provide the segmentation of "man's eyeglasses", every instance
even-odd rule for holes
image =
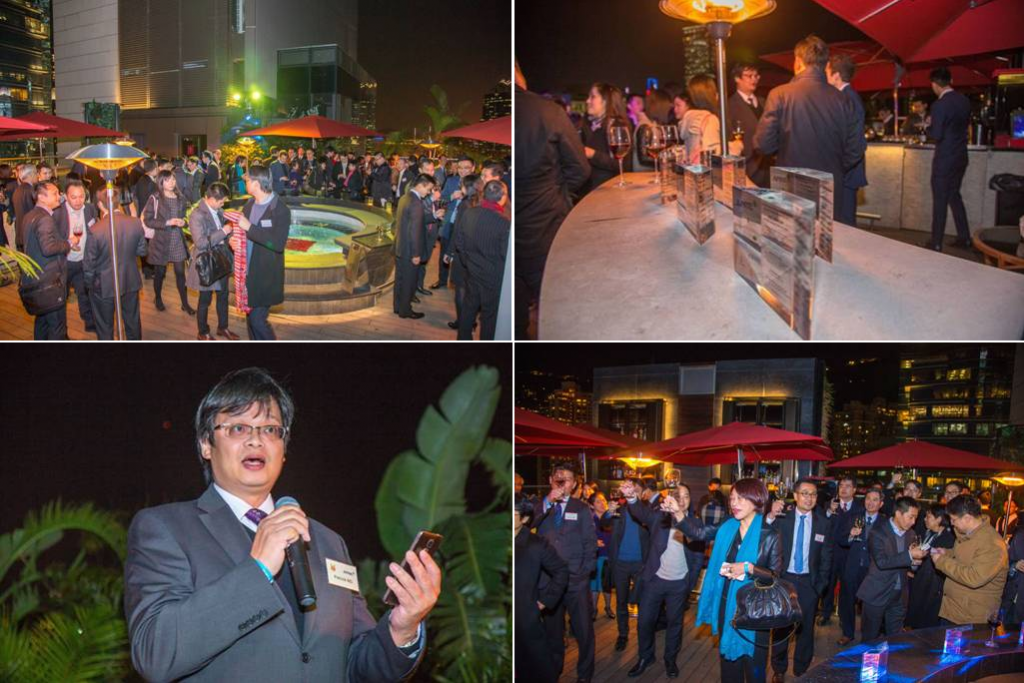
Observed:
[[[282,441],[288,433],[288,428],[280,425],[270,425],[256,426],[248,424],[238,423],[226,423],[214,426],[215,430],[223,429],[228,437],[232,439],[239,440],[249,438],[255,430],[258,436],[266,437],[270,441]]]
[[[557,485],[562,485],[562,486],[570,484],[575,481],[572,479],[552,479],[553,483]]]
[[[809,491],[811,492],[803,491],[799,491],[794,494],[804,497],[815,498],[819,495],[816,491]]]

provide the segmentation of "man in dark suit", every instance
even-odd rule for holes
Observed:
[[[218,159],[219,153],[219,149],[216,154],[206,149],[202,154],[204,178],[204,190],[220,180],[221,176],[221,171]]]
[[[550,474],[551,490],[548,495],[535,501],[532,525],[555,549],[561,558],[568,564],[570,573],[569,582],[562,601],[544,610],[543,617],[550,653],[557,672],[561,673],[564,662],[563,638],[566,612],[579,650],[577,670],[578,681],[589,683],[594,673],[595,647],[589,579],[596,566],[597,539],[592,513],[588,505],[579,499],[571,496],[576,484],[576,472],[570,464],[557,463]]]
[[[397,166],[399,173],[397,180],[393,197],[393,202],[396,207],[402,197],[407,193],[409,187],[415,176],[414,171],[409,168],[409,159],[403,156],[398,159]]]
[[[123,214],[115,192],[114,197],[114,215],[115,243],[111,245],[108,198],[105,189],[95,193],[95,202],[100,211],[100,218],[90,228],[83,261],[83,277],[88,284],[97,336],[99,340],[113,340],[116,323],[113,249],[117,251],[118,278],[122,315],[124,321],[126,340],[142,340],[139,294],[142,284],[136,258],[147,254],[147,246],[140,219]]]
[[[831,55],[826,68],[828,82],[848,98],[853,107],[858,128],[863,131],[865,114],[860,96],[850,84],[855,72],[855,65],[849,55],[843,54]],[[842,214],[837,213],[836,219],[845,224],[856,227],[857,223],[856,216],[857,194],[859,188],[867,186],[865,166],[865,158],[863,154],[857,164],[844,173],[842,183],[838,183],[834,189],[835,193],[842,193]]]
[[[67,276],[66,256],[72,248],[78,245],[79,237],[72,235],[70,241],[62,237],[52,214],[60,206],[60,193],[57,184],[51,180],[38,182],[35,187],[36,206],[24,216],[23,225],[26,255],[34,260],[43,271],[50,273],[56,270],[59,274],[62,282],[66,282]],[[34,340],[63,340],[67,337],[66,314],[66,296],[56,309],[35,317]]]
[[[503,210],[507,198],[504,184],[499,181],[491,181],[484,186],[481,206],[468,208],[454,236],[455,248],[466,270],[467,278],[465,297],[459,316],[459,340],[473,340],[472,330],[479,312],[480,319],[480,340],[494,340],[500,296],[511,225]]]
[[[837,581],[842,581],[843,571],[847,564],[849,549],[840,544],[840,533],[847,534],[852,527],[852,520],[856,517],[864,517],[864,503],[855,498],[856,486],[853,476],[842,476],[838,482],[837,495],[830,502],[826,513],[832,524],[831,540],[833,551],[833,559],[829,582],[822,599],[822,616],[819,625],[828,625],[835,607],[835,588]],[[844,608],[841,593],[840,602],[840,623],[843,634],[838,641],[841,646],[852,641],[855,634],[855,614],[852,600],[855,596],[855,592],[850,594],[851,603]]]
[[[655,631],[663,606],[666,614],[666,627],[664,659],[667,678],[677,678],[680,672],[676,662],[682,641],[683,613],[703,565],[704,555],[675,527],[691,509],[690,490],[685,484],[660,496],[662,503],[654,507],[639,499],[640,487],[628,481],[621,488],[629,503],[628,512],[648,529],[650,536],[650,545],[642,571],[643,590],[640,602],[638,620],[638,662],[626,673],[630,677],[640,677],[655,661]]]
[[[12,196],[12,202],[15,218],[15,244],[18,251],[25,252],[25,232],[24,223],[26,215],[35,208],[36,204],[34,189],[37,177],[37,172],[35,166],[31,164],[24,164],[19,167],[18,178],[18,184]]]
[[[606,529],[611,528],[611,532],[606,569],[610,574],[612,584],[616,593],[616,612],[618,635],[615,646],[615,651],[623,651],[628,643],[629,623],[629,604],[638,605],[640,597],[640,578],[649,548],[649,532],[626,507],[619,507],[619,501],[611,501],[609,510],[601,520],[602,528]]]
[[[933,197],[932,228],[931,242],[924,245],[941,252],[945,230],[947,207],[952,211],[957,234],[954,246],[970,247],[971,238],[966,211],[960,192],[962,181],[968,165],[968,128],[971,112],[969,98],[951,88],[951,77],[948,67],[938,67],[930,72],[931,87],[938,99],[932,104],[928,125],[927,134],[935,143],[931,177],[931,186]]]
[[[514,147],[517,189],[515,200],[516,229],[515,240],[515,337],[527,340],[531,306],[539,297],[544,269],[549,250],[559,228],[572,207],[571,193],[577,191],[588,180],[591,170],[585,155],[581,140],[564,110],[554,103],[526,89],[527,83],[516,61],[515,73],[516,85],[516,143]]]
[[[416,319],[424,317],[423,313],[412,309],[411,304],[419,301],[415,296],[415,289],[425,241],[424,214],[425,210],[424,199],[430,194],[434,187],[433,175],[420,174],[413,183],[409,192],[400,199],[396,212],[395,237],[395,280],[393,292],[393,310],[399,317]]]
[[[142,212],[148,201],[151,195],[157,192],[157,188],[155,180],[159,172],[157,161],[151,158],[143,160],[141,167],[143,174],[134,185],[133,192],[133,196],[135,201],[137,214],[141,216]]]
[[[794,676],[802,676],[810,666],[814,653],[814,629],[818,601],[828,585],[832,564],[831,520],[816,506],[818,493],[816,484],[812,480],[801,479],[793,486],[796,508],[784,517],[778,517],[784,505],[782,500],[775,501],[767,520],[781,534],[783,563],[785,567],[783,578],[796,587],[803,618],[802,622],[795,626]],[[783,683],[788,667],[788,640],[774,648],[772,655],[773,683]],[[784,634],[777,631],[774,640],[779,641]]]
[[[882,523],[871,535],[867,543],[871,561],[870,568],[856,595],[863,601],[862,620],[862,644],[878,638],[884,623],[886,635],[893,636],[902,631],[908,592],[908,570],[923,559],[928,552],[916,546],[917,537],[913,529],[919,509],[919,503],[908,497],[902,497],[896,500],[893,516]]]
[[[76,291],[79,314],[87,332],[95,332],[94,323],[87,281],[84,276],[84,254],[88,239],[89,228],[98,220],[98,211],[94,205],[87,202],[87,192],[81,180],[68,180],[65,191],[66,202],[53,213],[62,239],[69,240],[72,235],[76,234],[80,235],[80,243],[72,248],[67,257],[68,274],[67,279],[68,293],[72,289]]]
[[[391,180],[391,169],[381,151],[376,153],[373,159],[373,163],[374,167],[371,179],[371,195],[373,200],[374,206],[383,208],[392,195]]]
[[[760,76],[757,66],[741,62],[733,66],[731,72],[736,88],[735,92],[728,99],[728,119],[726,123],[730,138],[738,123],[742,131],[743,155],[745,159],[746,174],[753,183],[760,187],[768,187],[770,183],[769,168],[770,159],[762,156],[755,148],[753,142],[758,122],[763,112],[763,101],[755,95]]]
[[[251,340],[275,340],[276,336],[268,319],[270,308],[284,302],[284,257],[291,221],[291,213],[288,205],[272,192],[271,175],[266,167],[255,165],[249,168],[246,188],[251,197],[244,206],[238,225],[247,234],[246,285],[250,310],[247,316],[248,335]]]
[[[269,171],[271,179],[271,186],[272,190],[276,195],[281,196],[285,193],[288,180],[289,168],[287,152],[281,150],[278,154],[276,159],[270,164]]]
[[[433,292],[425,287],[425,275],[428,263],[433,253],[438,237],[440,225],[446,213],[445,209],[439,207],[441,197],[433,160],[423,157],[419,163],[419,173],[429,175],[435,178],[435,185],[431,192],[423,198],[424,212],[424,241],[422,247],[421,258],[418,268],[416,291],[418,295],[432,296]]]
[[[856,606],[857,594],[870,566],[870,556],[867,542],[876,529],[887,519],[880,511],[883,502],[881,493],[876,490],[870,490],[865,495],[863,501],[863,514],[856,514],[854,510],[845,518],[836,533],[839,545],[847,551],[846,565],[841,568],[841,586],[839,614],[844,635],[855,633]],[[859,518],[864,526],[857,526]]]
[[[829,57],[828,46],[818,37],[811,35],[797,43],[794,53],[794,76],[790,83],[779,86],[770,92],[754,138],[754,148],[766,155],[777,154],[776,165],[809,168],[833,174],[834,183],[834,218],[841,216],[844,208],[840,191],[846,171],[852,169],[864,155],[866,146],[862,123],[857,122],[853,107],[848,98],[828,85],[824,70]]]
[[[227,374],[205,395],[196,412],[195,442],[207,487],[198,499],[144,509],[135,515],[128,533],[124,601],[133,665],[145,680],[234,681],[408,681],[427,647],[424,620],[435,605],[441,588],[441,571],[426,551],[404,555],[411,572],[393,564],[387,582],[399,603],[375,621],[362,597],[346,544],[340,535],[308,516],[296,504],[276,506],[271,493],[283,469],[294,412],[292,397],[271,375],[258,368],[243,368]],[[286,565],[286,548],[297,541],[305,543],[317,608],[305,609],[299,604],[291,573]]]

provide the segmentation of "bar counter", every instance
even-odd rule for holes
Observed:
[[[571,211],[553,243],[545,271],[540,300],[538,329],[540,339],[751,340],[800,340],[733,269],[732,211],[716,202],[716,233],[701,247],[678,221],[675,204],[662,204],[652,172],[626,175],[631,184],[624,189],[616,187],[617,177],[589,194]],[[834,229],[834,263],[828,264],[816,258],[812,340],[1019,340],[1024,332],[1024,274],[1000,270],[893,240],[836,222]]]

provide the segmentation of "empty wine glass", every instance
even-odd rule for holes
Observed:
[[[658,161],[660,153],[665,149],[666,145],[665,127],[657,124],[651,124],[644,129],[644,144],[647,154],[655,160],[655,176],[650,182],[650,184],[660,184],[659,166]]]
[[[624,125],[611,125],[608,130],[608,139],[609,149],[614,157],[618,160],[620,171],[620,180],[616,186],[622,188],[630,184],[624,179],[623,166],[623,159],[629,152],[632,145],[631,140],[631,133],[629,127]]]

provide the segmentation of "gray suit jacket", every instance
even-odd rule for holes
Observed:
[[[908,549],[916,540],[916,533],[911,529],[904,533],[904,550],[900,552],[897,546],[897,537],[888,518],[874,525],[867,542],[871,563],[868,573],[857,591],[857,597],[867,604],[878,606],[886,606],[897,590],[896,583],[899,578],[899,588],[905,600],[908,588],[908,579],[906,573],[913,563]]]
[[[287,602],[277,583],[270,583],[250,555],[251,540],[225,501],[212,486],[197,500],[145,509],[136,514],[129,531],[125,578],[125,605],[134,667],[148,680],[239,681],[254,683],[261,681],[398,681],[410,676],[418,662],[401,653],[390,637],[387,614],[375,624],[362,597],[351,590],[327,583],[326,558],[352,564],[342,537],[311,518],[310,523],[309,563],[318,600],[316,608],[304,614],[304,635],[301,642]]]
[[[205,201],[201,201],[192,211],[189,218],[189,227],[194,247],[189,268],[186,275],[186,285],[191,289],[199,291],[222,291],[222,284],[226,284],[226,279],[215,282],[210,286],[202,286],[198,275],[196,255],[211,248],[224,241],[228,237],[218,225]],[[222,227],[227,222],[222,212],[218,212]]]

